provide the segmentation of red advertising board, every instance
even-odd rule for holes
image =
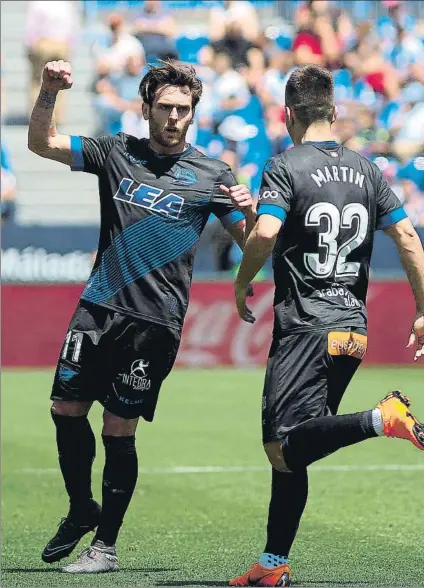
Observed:
[[[224,365],[252,367],[265,364],[270,342],[273,316],[272,309],[273,287],[268,283],[255,283],[255,296],[251,300],[251,307],[258,320],[253,326],[238,319],[234,304],[232,284],[227,282],[201,282],[193,284],[183,338],[177,362],[182,366],[208,367]],[[7,284],[2,286],[2,367],[49,367],[55,364],[70,319],[82,290],[82,285],[19,285]],[[370,364],[402,364],[411,362],[413,353],[405,348],[414,311],[413,299],[408,284],[400,280],[370,283],[368,300],[369,320],[369,345],[366,362]]]

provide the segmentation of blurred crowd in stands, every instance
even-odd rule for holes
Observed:
[[[185,34],[179,20],[178,10],[168,10],[164,1],[146,0],[129,23],[118,11],[107,15],[107,34],[98,37],[93,48],[96,61],[96,72],[92,87],[93,103],[98,119],[98,133],[114,133],[121,130],[140,137],[146,135],[146,123],[140,117],[140,99],[137,94],[139,82],[149,64],[168,57],[193,63],[204,84],[204,94],[196,112],[196,120],[190,132],[189,141],[205,152],[228,162],[236,172],[239,180],[248,184],[255,193],[258,189],[263,165],[268,157],[292,147],[284,122],[284,95],[286,80],[295,67],[309,62],[323,65],[333,70],[339,117],[333,129],[340,142],[374,160],[389,180],[405,205],[414,223],[424,225],[424,22],[418,22],[408,13],[408,3],[397,0],[383,0],[385,15],[376,22],[364,20],[354,23],[349,13],[338,7],[338,2],[315,0],[297,3],[292,30],[285,28],[283,33],[273,24],[262,29],[256,5],[244,0],[230,0],[214,6],[209,10],[207,31],[201,35]]]
[[[413,0],[380,0],[354,3],[323,0],[286,1],[294,6],[292,22],[263,23],[260,3],[243,0],[229,0],[222,2],[201,2],[204,18],[201,25],[187,18],[187,12],[159,0],[146,0],[142,2],[108,2],[109,9],[101,11],[102,28],[97,27],[95,37],[91,38],[94,61],[93,82],[89,89],[97,126],[94,134],[105,134],[123,131],[138,137],[147,136],[146,122],[142,119],[138,86],[149,65],[167,57],[194,64],[205,89],[187,140],[203,152],[228,162],[238,179],[257,193],[264,164],[268,157],[293,147],[285,125],[284,98],[286,81],[295,67],[313,62],[333,70],[339,116],[333,128],[339,141],[376,162],[405,206],[412,221],[418,226],[424,226],[424,14],[417,18],[409,11]],[[31,69],[30,93],[33,101],[43,64],[51,58],[71,59],[78,29],[75,2],[31,1],[25,40]],[[368,14],[370,6],[379,2],[381,7],[379,19],[373,20]],[[353,15],[348,5],[363,5],[361,17]],[[60,103],[57,114],[60,123],[66,115]],[[120,10],[125,5],[132,4],[131,11]]]

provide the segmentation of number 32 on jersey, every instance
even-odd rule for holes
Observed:
[[[320,261],[320,253],[304,253],[304,263],[309,272],[316,277],[323,278],[329,277],[335,269],[335,276],[357,276],[360,268],[360,262],[347,262],[346,258],[353,250],[360,246],[365,239],[367,234],[369,217],[367,209],[360,203],[352,203],[347,205],[340,211],[334,204],[326,202],[320,202],[309,208],[305,217],[305,225],[309,227],[314,226],[320,227],[323,219],[327,220],[327,231],[319,231],[319,247],[324,249],[325,253],[324,261]],[[356,233],[339,246],[337,240],[341,229],[351,229],[356,219]]]

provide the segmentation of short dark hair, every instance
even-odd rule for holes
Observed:
[[[139,88],[139,93],[143,101],[150,106],[152,106],[156,92],[159,87],[164,85],[188,87],[191,93],[192,99],[192,109],[194,110],[200,100],[202,93],[202,81],[196,76],[196,72],[193,66],[183,64],[175,63],[170,60],[160,60],[160,65],[151,67],[147,74],[142,78]]]
[[[332,122],[334,109],[334,84],[332,75],[330,71],[322,67],[314,65],[307,65],[298,68],[292,73],[287,83],[285,93],[285,102],[287,107],[293,108],[298,119],[307,127],[314,122],[321,120]]]

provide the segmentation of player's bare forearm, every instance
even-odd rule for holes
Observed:
[[[414,296],[418,313],[424,313],[424,253],[422,244],[418,235],[409,219],[405,219],[388,228],[385,231],[394,241],[398,249],[401,261],[412,289]]]
[[[57,96],[57,92],[46,91],[42,88],[31,115],[28,134],[28,148],[38,155],[50,159],[69,165],[72,163],[72,159],[70,137],[66,135],[60,135],[57,131],[54,119],[54,108]]]
[[[57,132],[54,119],[54,108],[57,97],[57,92],[47,91],[41,88],[40,93],[33,109],[29,123],[28,138],[28,146],[30,150],[40,154],[48,149],[49,145],[49,138],[57,135]]]
[[[241,220],[226,227],[227,231],[242,250],[244,247],[245,240],[246,220]]]
[[[274,247],[276,239],[276,235],[272,236],[261,234],[257,224],[250,234],[247,240],[244,248],[243,257],[236,280],[237,287],[246,288],[263,266],[270,255]]]
[[[250,209],[247,213],[245,210],[246,219],[242,220],[227,227],[227,230],[230,234],[241,250],[244,250],[245,245],[248,238],[252,230],[255,225],[256,217],[256,213],[254,210],[250,211]]]
[[[61,61],[54,61],[46,64],[43,73],[43,78],[40,93],[33,109],[30,120],[28,134],[28,148],[35,153],[43,157],[48,158],[68,165],[72,164],[71,141],[69,135],[62,135],[57,132],[54,119],[54,109],[58,92],[68,89],[72,86],[71,72],[71,67],[69,63]]]
[[[249,189],[243,183],[229,187],[222,185],[220,187],[221,191],[229,196],[237,209],[242,211],[245,217],[244,220],[227,227],[227,230],[243,251],[244,245],[249,235],[255,224],[256,218],[256,207]]]
[[[243,257],[236,281],[236,287],[241,288],[246,287],[253,279],[263,266],[271,253],[274,247],[277,237],[282,225],[282,221],[277,217],[267,214],[262,214],[258,219],[246,242],[244,250]]]
[[[256,222],[256,207],[253,207],[247,211],[246,216],[244,235],[244,245],[246,244],[247,240],[255,226]]]
[[[414,229],[415,235],[408,244],[399,249],[399,254],[413,292],[417,308],[417,312],[424,313],[424,252],[419,238]]]

